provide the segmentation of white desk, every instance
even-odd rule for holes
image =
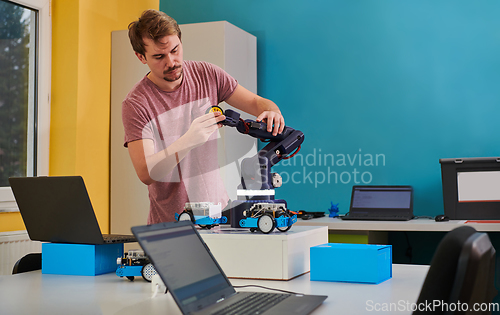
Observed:
[[[294,225],[301,226],[328,226],[329,234],[352,235],[365,235],[368,239],[368,243],[373,244],[387,244],[388,240],[388,232],[404,231],[411,232],[447,232],[455,228],[466,225],[472,227],[481,232],[500,232],[500,223],[468,223],[464,220],[454,220],[443,222],[437,222],[431,219],[421,218],[423,219],[415,219],[407,221],[375,221],[353,220],[345,221],[338,218],[323,217],[314,219],[306,220],[299,219]]]
[[[407,221],[370,221],[356,220],[344,221],[339,218],[322,217],[308,220],[303,220],[299,218],[295,225],[300,226],[327,226],[330,231],[334,230],[337,231],[427,231],[444,232],[449,231],[460,226],[467,225],[472,227],[481,232],[500,232],[500,223],[465,223],[465,220],[453,220],[445,222],[436,222],[431,219],[415,219]]]
[[[112,274],[108,274],[94,277],[83,276],[43,275],[38,271],[10,276],[0,276],[0,314],[17,315],[25,314],[76,315],[110,314],[129,315],[181,314],[170,294],[161,294],[152,299],[151,285],[140,278],[133,282]],[[417,299],[429,266],[405,265],[393,265],[393,278],[377,285],[309,281],[309,273],[289,281],[251,280],[230,279],[233,285],[242,285],[253,284],[311,294],[328,295],[328,299],[312,313],[316,315],[347,314],[373,314],[374,310],[369,308],[392,304],[396,307],[401,304],[414,303]],[[411,314],[411,310],[405,310],[396,314]],[[242,289],[243,290],[262,291],[255,288]],[[374,312],[382,314],[385,312]]]

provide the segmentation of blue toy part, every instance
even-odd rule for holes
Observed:
[[[253,218],[249,217],[251,218],[245,218],[240,220],[240,226],[244,228],[257,228],[257,224],[258,218]]]
[[[116,271],[116,275],[120,277],[126,277],[130,280],[133,281],[136,276],[141,277],[146,281],[151,282],[152,278],[156,273],[154,266],[150,263],[147,263],[143,265],[120,265]]]
[[[200,225],[211,225],[222,224],[227,223],[227,217],[223,216],[220,218],[211,218],[207,216],[194,216],[195,222],[193,223]]]
[[[142,265],[132,266],[125,266],[121,265],[123,266],[119,266],[116,271],[116,275],[120,277],[129,277],[142,276],[141,272],[143,267]]]
[[[287,217],[282,215],[282,216],[279,217],[275,219],[277,228],[290,227],[295,223],[297,222],[297,215],[293,215],[292,217]]]
[[[239,223],[241,227],[246,228],[250,228],[251,232],[255,232],[257,229],[266,234],[269,233],[276,228],[281,232],[285,232],[289,230],[293,224],[297,222],[297,214],[290,217],[282,215],[277,218],[273,218],[274,222],[273,225],[275,225],[267,230],[261,230],[259,227],[259,219],[264,216],[254,217],[249,217],[241,219]]]
[[[227,217],[223,216],[219,218],[212,218],[208,216],[202,216],[192,215],[192,213],[191,212],[183,211],[181,214],[175,213],[175,218],[177,222],[183,213],[188,213],[190,214],[191,221],[195,224],[199,225],[202,227],[210,229],[212,226],[220,224],[224,224],[228,222],[228,221]]]
[[[175,218],[177,221],[184,220],[188,220],[204,228],[210,229],[213,226],[221,224],[227,223],[227,217],[223,216],[219,217],[211,217],[210,214],[217,214],[217,216],[221,214],[221,203],[215,204],[211,202],[186,202],[183,211],[179,214],[175,212]]]
[[[334,205],[332,201],[331,204],[331,205],[329,209],[328,209],[330,213],[329,216],[330,217],[338,217],[339,207],[338,208],[339,203],[338,203]]]
[[[209,217],[205,216],[194,216],[195,224],[202,225],[210,225],[215,224],[215,220]]]

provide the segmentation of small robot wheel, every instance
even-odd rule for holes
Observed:
[[[257,228],[250,228],[250,232],[254,233],[255,232],[257,231]]]
[[[259,218],[257,222],[258,229],[263,233],[266,234],[268,234],[274,230],[275,226],[275,222],[273,218],[269,214],[265,214],[260,217]]]
[[[126,276],[127,279],[131,281],[134,281],[135,277],[133,276]]]
[[[194,217],[191,212],[183,211],[179,216],[178,221],[182,221],[186,220],[190,221],[194,223]]]
[[[147,263],[149,264],[144,265],[141,271],[142,276],[146,281],[150,282],[152,281],[152,277],[156,274],[156,271],[154,267],[151,263]]]
[[[287,232],[289,229],[290,231],[291,225],[283,227],[277,227],[277,229],[281,232]],[[289,220],[290,220],[290,215],[285,213],[285,214],[282,215]]]

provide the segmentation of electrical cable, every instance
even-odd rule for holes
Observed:
[[[249,123],[247,123],[241,118],[238,119],[242,122],[243,122],[244,128],[245,126],[245,130],[244,134],[248,134],[249,132]]]
[[[289,159],[293,157],[300,151],[301,147],[301,145],[299,145],[297,149],[296,148],[295,152],[290,155],[286,156],[283,157],[284,160]]]

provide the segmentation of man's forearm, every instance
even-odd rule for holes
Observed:
[[[204,144],[215,131],[222,126],[218,124],[225,119],[225,116],[219,113],[209,113],[195,119],[192,123],[188,131],[165,149],[157,153],[154,153],[154,146],[151,144],[148,148],[144,150],[144,154],[148,173],[150,178],[154,181],[159,181],[173,170],[176,165],[194,148]]]
[[[183,159],[194,146],[189,144],[181,137],[165,149],[155,154],[146,157],[146,163],[149,175],[150,178],[154,181],[160,181],[176,167],[179,162]]]
[[[268,99],[260,97],[257,101],[257,105],[258,113],[254,116],[258,116],[261,114],[266,111],[273,111],[281,114],[281,112],[278,106],[272,101]]]

